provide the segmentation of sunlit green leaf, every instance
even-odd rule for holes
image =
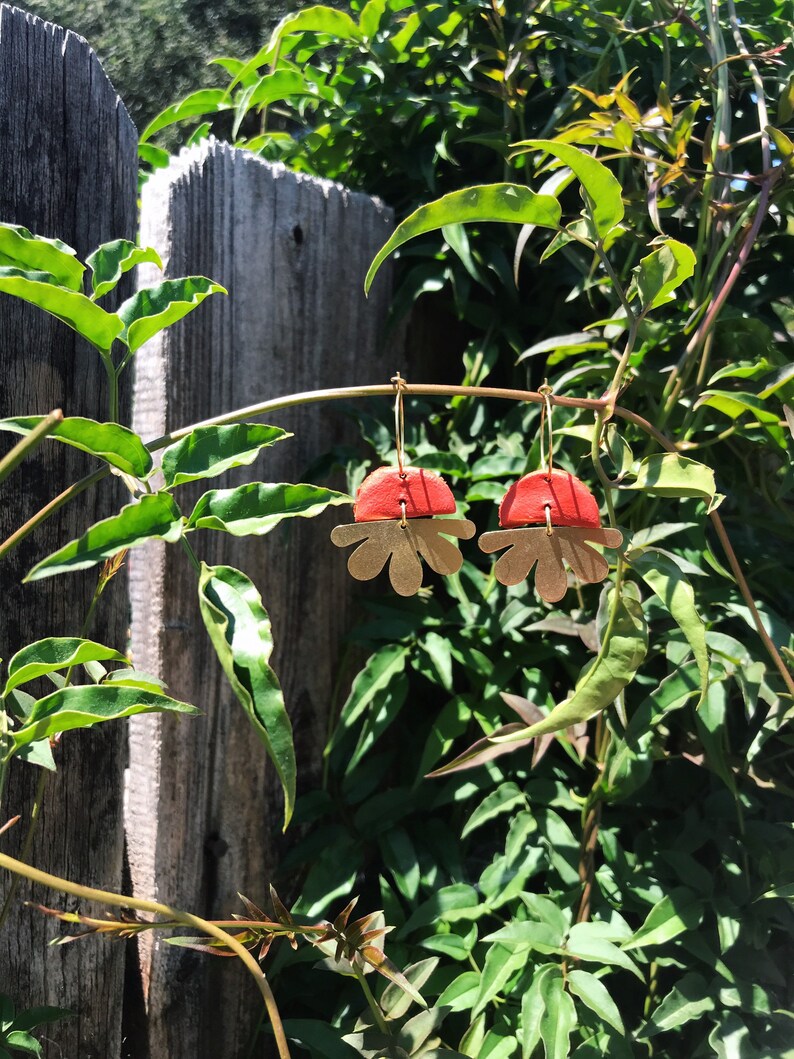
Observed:
[[[673,300],[673,292],[687,279],[693,275],[696,263],[696,257],[690,247],[674,239],[665,239],[652,253],[641,260],[634,273],[634,281],[644,313]]]
[[[524,186],[506,183],[477,186],[454,192],[419,208],[401,223],[378,253],[369,269],[365,282],[365,290],[369,290],[375,275],[383,262],[395,249],[417,236],[443,228],[447,225],[471,222],[493,222],[500,221],[522,224],[530,223],[549,228],[557,227],[560,217],[560,205],[552,196],[536,194]]]
[[[271,624],[258,590],[244,574],[228,566],[209,566],[202,564],[199,582],[199,600],[202,617],[226,676],[276,769],[284,792],[284,829],[288,825],[294,808],[296,767],[291,725],[278,679],[269,662],[273,647]]]
[[[631,939],[621,945],[624,951],[653,945],[661,945],[683,933],[698,926],[703,917],[703,903],[691,889],[680,887],[673,890],[654,905],[644,922]]]
[[[617,1005],[600,979],[589,972],[577,969],[573,969],[568,972],[568,988],[577,996],[593,1011],[621,1034],[625,1032],[623,1022]]]
[[[56,734],[78,728],[90,727],[94,724],[142,713],[159,712],[174,712],[195,714],[199,712],[195,707],[163,695],[132,688],[90,684],[82,686],[62,688],[37,701],[23,725],[12,733],[15,749],[35,741],[51,737]]]
[[[675,1029],[689,1022],[699,1020],[705,1014],[715,1009],[715,999],[710,993],[706,982],[701,975],[687,972],[662,1000],[647,1023],[637,1032],[637,1036],[642,1039],[650,1037],[659,1033]]]
[[[51,672],[65,669],[91,661],[116,661],[128,665],[129,661],[125,655],[113,649],[86,639],[59,637],[52,637],[38,641],[23,648],[12,657],[8,664],[8,678],[3,692],[3,696],[23,684]]]
[[[528,149],[542,151],[557,158],[574,173],[585,192],[595,228],[599,236],[603,237],[623,219],[624,213],[620,183],[607,167],[588,154],[572,145],[554,140],[525,140],[515,145],[517,151],[524,152]]]
[[[577,1024],[577,1017],[574,1003],[570,995],[565,989],[565,983],[561,977],[547,975],[540,982],[540,993],[543,1003],[543,1012],[541,1016],[539,1029],[545,1052],[546,1059],[567,1059],[570,1048],[570,1036]]]
[[[646,549],[639,553],[629,552],[627,556],[632,566],[660,599],[681,629],[690,645],[698,667],[701,689],[700,702],[707,691],[709,675],[709,658],[706,642],[705,626],[696,609],[694,592],[688,579],[675,562],[656,549]]]
[[[167,107],[156,116],[143,131],[140,137],[140,143],[144,144],[159,131],[173,124],[192,118],[206,114],[211,114],[230,108],[231,104],[228,100],[227,92],[222,89],[202,89],[192,93],[175,105]]]
[[[16,268],[0,267],[0,292],[10,294],[38,307],[65,323],[101,351],[108,351],[123,329],[124,324],[117,315],[107,312],[81,293],[56,285],[49,273],[34,271],[27,272]]]
[[[262,449],[293,435],[279,428],[260,424],[240,423],[235,425],[200,427],[195,429],[184,438],[162,451],[162,470],[167,487],[173,487],[194,480],[217,476],[232,468],[251,464]]]
[[[705,465],[675,453],[663,453],[650,456],[642,460],[639,465],[636,481],[621,485],[623,489],[640,490],[660,496],[679,497],[698,497],[712,501],[716,493],[716,488],[713,470]]]
[[[0,222],[0,265],[25,271],[48,273],[56,283],[74,291],[80,291],[82,287],[82,278],[85,268],[76,258],[74,249],[57,239],[50,239],[35,235],[22,226]]]
[[[228,293],[224,287],[204,277],[194,276],[165,281],[157,286],[139,290],[119,308],[118,313],[124,327],[120,337],[132,354],[153,336],[189,314],[207,297],[216,293]]]
[[[35,581],[55,574],[83,569],[99,563],[125,549],[136,547],[148,540],[161,539],[172,543],[182,535],[181,514],[169,493],[161,493],[143,495],[140,500],[125,506],[118,514],[93,525],[79,538],[66,545],[37,564],[26,577],[25,581]]]
[[[157,251],[149,247],[142,247],[123,239],[119,239],[101,245],[86,259],[86,263],[92,270],[92,287],[95,299],[99,299],[115,287],[121,279],[122,275],[138,265],[146,262],[155,264],[159,269],[164,267]]]
[[[135,478],[142,479],[147,477],[152,467],[152,457],[140,437],[129,429],[116,423],[101,423],[81,417],[68,417],[59,422],[48,436],[91,454]],[[47,417],[41,416],[25,416],[0,420],[0,430],[27,435]]]
[[[285,519],[295,517],[314,517],[330,506],[352,503],[351,498],[344,494],[313,485],[280,483],[270,484],[256,482],[233,489],[208,491],[199,499],[187,523],[188,529],[213,529],[227,532],[235,536],[264,535]]]

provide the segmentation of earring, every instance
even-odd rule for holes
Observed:
[[[553,603],[562,599],[569,585],[563,560],[583,583],[597,583],[608,577],[609,563],[588,542],[612,548],[619,547],[624,537],[618,529],[601,527],[598,504],[588,488],[571,473],[553,468],[552,389],[546,384],[538,391],[545,397],[541,412],[541,462],[546,469],[528,474],[512,485],[502,500],[499,509],[499,523],[502,530],[483,533],[478,541],[480,549],[487,553],[508,549],[497,561],[494,568],[495,577],[504,585],[515,585],[527,578],[534,565],[535,588],[546,602]]]
[[[354,506],[355,525],[339,525],[332,530],[331,540],[338,547],[359,544],[348,560],[348,570],[355,579],[363,581],[375,578],[389,561],[390,584],[399,595],[408,596],[415,594],[422,585],[421,555],[436,573],[446,575],[457,573],[463,560],[459,549],[440,534],[469,540],[475,533],[474,523],[464,519],[434,519],[435,515],[455,515],[457,504],[449,487],[440,476],[428,470],[404,466],[404,420],[403,393],[406,383],[398,373],[391,381],[396,387],[395,426],[398,467],[381,467],[366,477],[358,490]]]

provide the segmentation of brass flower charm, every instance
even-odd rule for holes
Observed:
[[[421,555],[435,572],[444,575],[456,573],[462,565],[462,557],[458,548],[444,537],[471,538],[475,532],[475,525],[467,520],[446,518],[436,519],[431,516],[455,514],[455,499],[443,479],[432,472],[417,468],[380,468],[366,478],[359,489],[354,508],[355,524],[335,527],[331,534],[331,541],[339,547],[359,544],[348,560],[348,571],[358,580],[369,580],[377,576],[388,562],[390,582],[397,593],[404,596],[414,595],[422,585]]]
[[[593,496],[580,480],[567,472],[550,468],[524,476],[510,488],[500,504],[499,520],[504,529],[485,533],[479,539],[479,547],[487,553],[508,549],[496,562],[493,574],[504,585],[518,585],[535,568],[534,578],[536,590],[545,601],[552,603],[562,600],[569,584],[564,562],[583,583],[596,583],[606,579],[609,563],[591,544],[618,548],[624,539],[618,529],[601,527],[598,506]]]

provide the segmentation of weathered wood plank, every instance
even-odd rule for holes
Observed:
[[[228,286],[230,298],[214,298],[160,341],[153,341],[139,354],[135,426],[148,437],[258,400],[307,389],[389,378],[395,366],[379,345],[388,296],[387,273],[367,301],[362,284],[368,263],[391,232],[392,212],[368,197],[266,164],[249,154],[215,143],[185,153],[143,188],[142,239],[164,252],[169,276],[200,272]],[[132,647],[137,664],[164,677],[175,694],[201,706],[204,717],[175,725],[167,718],[138,718],[132,726],[128,826],[131,867],[136,889],[212,917],[239,911],[237,891],[264,902],[280,843],[281,801],[276,777],[214,659],[198,612],[195,573],[180,550],[155,546],[131,559]],[[271,615],[276,643],[275,661],[295,730],[302,780],[320,767],[340,638],[347,625],[353,583],[327,538],[339,512],[307,524],[300,520],[265,537],[244,541],[209,532],[195,542],[200,558],[239,567],[257,584]],[[241,967],[161,944],[143,955],[144,982],[148,995],[150,1056],[191,1059],[242,1056],[258,1011],[257,992]],[[338,441],[356,436],[333,405],[282,413],[272,419],[297,435],[262,454],[254,466],[236,471],[223,484],[248,480],[301,481],[308,465]],[[203,488],[180,489],[187,512]]]
[[[119,237],[134,238],[136,226],[136,130],[92,51],[83,39],[7,5],[0,5],[0,220],[24,225],[35,232],[67,241],[83,257],[102,241]],[[115,1059],[120,1055],[123,948],[91,942],[52,949],[48,944],[58,926],[21,904],[26,899],[74,908],[73,900],[25,885],[18,893],[9,922],[0,934],[0,990],[12,995],[20,1007],[46,1003],[74,1010],[76,1018],[48,1029],[46,1055],[78,1059]],[[119,888],[122,874],[122,783],[125,758],[123,725],[108,725],[91,734],[69,733],[56,753],[59,771],[49,782],[31,860],[44,869],[87,884]],[[60,406],[66,414],[104,418],[107,401],[100,358],[64,325],[6,296],[0,296],[0,416],[45,412]],[[22,645],[48,634],[78,634],[96,583],[95,571],[23,586],[19,582],[32,563],[110,512],[121,498],[113,481],[61,512],[1,563],[0,653],[6,660]],[[48,443],[0,488],[0,537],[4,538],[64,487],[93,468],[88,458],[66,446]],[[24,822],[0,839],[4,851],[18,855],[39,770],[24,765],[13,769],[3,814],[22,813]],[[127,623],[125,579],[121,576],[102,602],[94,629],[99,638],[124,649]],[[0,877],[0,902],[9,888],[9,878]],[[0,437],[3,453],[11,446],[11,434]]]

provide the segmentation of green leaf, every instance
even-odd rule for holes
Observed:
[[[232,130],[232,139],[236,138],[241,124],[246,115],[252,108],[264,106],[273,102],[282,100],[290,96],[311,94],[309,86],[302,74],[292,70],[279,70],[267,74],[251,84],[241,93],[236,108],[235,120]]]
[[[234,536],[263,535],[269,532],[285,518],[317,516],[328,507],[352,503],[351,498],[345,494],[308,484],[291,484],[285,483],[269,484],[256,482],[232,489],[208,491],[199,499],[187,523],[189,530],[205,528],[227,532]]]
[[[497,744],[519,741],[560,730],[585,721],[601,711],[615,699],[623,688],[633,679],[646,654],[648,645],[648,631],[640,603],[630,595],[624,594],[614,605],[614,616],[610,619],[597,657],[585,666],[570,697],[556,706],[543,720],[510,734],[492,739]],[[609,595],[614,600],[614,589]]]
[[[141,713],[161,712],[200,713],[195,707],[164,695],[111,685],[85,685],[60,689],[37,701],[23,725],[12,733],[15,749],[38,740],[49,738],[59,733]]]
[[[479,992],[471,1013],[473,1019],[485,1010],[494,998],[499,995],[509,980],[519,969],[524,967],[527,959],[527,946],[517,947],[494,943],[487,951],[482,972]]]
[[[577,996],[597,1015],[621,1034],[625,1033],[623,1022],[617,1006],[604,985],[596,976],[589,972],[575,969],[568,972],[568,988]]]
[[[640,928],[622,947],[623,951],[653,945],[659,945],[671,940],[686,931],[694,929],[701,922],[703,914],[703,902],[687,887],[680,887],[673,890],[654,905]]]
[[[610,170],[590,155],[571,145],[552,140],[526,140],[514,145],[518,148],[540,150],[557,158],[574,173],[583,188],[597,233],[602,238],[623,219],[624,213],[620,184]]]
[[[666,607],[684,634],[692,650],[699,671],[701,691],[698,707],[708,690],[709,672],[709,658],[706,642],[705,626],[696,609],[694,592],[688,579],[675,562],[656,549],[646,549],[638,554],[631,550],[626,556],[630,563]]]
[[[358,26],[346,12],[324,5],[315,5],[287,14],[275,27],[269,43],[271,49],[275,48],[284,36],[307,32],[327,34],[337,41],[358,41],[364,38]]]
[[[765,406],[762,399],[754,394],[735,390],[731,391],[705,390],[696,403],[697,408],[704,406],[713,407],[733,420],[738,420],[743,414],[748,414],[762,423],[772,425],[778,422],[778,414]]]
[[[531,986],[523,995],[521,1005],[521,1037],[522,1059],[531,1059],[537,1045],[541,1040],[541,1022],[545,1009],[544,991],[546,987],[546,981],[550,978],[561,978],[560,966],[549,964],[538,969],[533,976]]]
[[[118,651],[89,640],[77,638],[53,637],[37,641],[23,648],[14,655],[8,665],[8,678],[3,693],[3,698],[11,691],[25,683],[48,673],[93,661],[104,660],[116,661],[129,665],[128,659]]]
[[[116,423],[101,423],[83,417],[69,417],[64,419],[47,435],[95,456],[127,474],[139,479],[146,479],[152,467],[152,457],[141,438],[131,430]],[[0,430],[25,435],[33,431],[46,417],[42,416],[24,416],[0,420]]]
[[[518,806],[526,806],[526,797],[514,782],[508,782],[500,785],[496,790],[491,792],[478,807],[468,818],[461,833],[461,838],[464,838],[474,830],[503,812],[508,812]]]
[[[222,89],[203,89],[192,93],[180,102],[161,111],[144,130],[140,137],[140,143],[144,144],[158,132],[172,124],[188,119],[210,113],[214,113],[231,108],[227,92]]]
[[[41,1044],[36,1039],[26,1032],[15,1029],[7,1034],[5,1043],[15,1051],[20,1051],[26,1054],[31,1054],[36,1056],[40,1059],[43,1055]]]
[[[454,883],[438,890],[425,902],[416,909],[400,931],[400,937],[406,936],[418,928],[434,922],[439,919],[450,923],[461,919],[470,920],[477,919],[484,911],[477,892],[472,886],[464,883]]]
[[[168,166],[171,157],[170,152],[151,144],[139,142],[138,149],[138,156],[141,162],[152,167],[152,169],[164,168]]]
[[[556,229],[560,218],[560,207],[557,199],[547,195],[539,195],[520,185],[504,183],[476,186],[451,193],[418,209],[401,223],[375,257],[365,279],[365,291],[369,291],[374,277],[384,260],[398,247],[419,235],[440,229],[448,225],[470,222],[493,222],[500,221],[522,224],[528,223]]]
[[[603,936],[601,929],[605,924],[591,922],[576,924],[571,928],[566,944],[567,951],[573,956],[586,962],[594,962],[613,968],[619,968],[630,972],[644,982],[643,974],[631,958],[609,938]]]
[[[705,465],[675,453],[664,453],[651,455],[640,462],[635,482],[621,485],[622,489],[643,491],[655,495],[671,497],[698,497],[712,501],[716,494],[716,488],[713,470]]]
[[[139,246],[132,242],[122,239],[118,239],[101,245],[86,259],[86,263],[92,270],[92,287],[95,300],[102,297],[116,286],[123,274],[140,264],[146,262],[152,263],[162,270],[163,266],[159,254],[152,248]]]
[[[227,426],[198,427],[185,437],[162,451],[162,470],[167,487],[173,487],[187,482],[219,475],[232,468],[252,464],[261,450],[293,435],[280,428],[259,424],[241,423]]]
[[[7,266],[27,272],[39,272],[48,273],[58,285],[74,291],[80,291],[82,286],[82,277],[86,267],[76,259],[76,252],[66,244],[56,239],[50,239],[35,235],[22,226],[6,223],[0,223],[0,265]]]
[[[285,1019],[283,1025],[287,1037],[301,1045],[315,1056],[322,1056],[326,1059],[361,1059],[361,1052],[340,1038],[339,1031],[321,1019]]]
[[[14,1025],[18,1030],[28,1031],[43,1025],[75,1017],[71,1011],[51,1006],[36,1006],[21,1011],[14,1020]]]
[[[573,1000],[565,990],[565,985],[561,977],[548,975],[541,980],[540,993],[543,1004],[543,1012],[541,1016],[539,1029],[544,1048],[546,1059],[567,1059],[570,1049],[570,1036],[577,1023],[577,1016]]]
[[[123,322],[123,330],[119,339],[126,344],[132,354],[153,336],[189,314],[209,296],[216,293],[228,293],[224,287],[204,277],[194,276],[168,280],[156,286],[139,290],[119,308],[118,315]]]
[[[116,515],[96,523],[81,536],[38,563],[28,574],[24,581],[34,581],[60,573],[88,568],[126,549],[135,547],[149,540],[160,539],[172,543],[182,536],[182,521],[181,514],[173,499],[167,492],[143,495],[140,500],[127,505]]]
[[[634,279],[644,313],[667,303],[673,300],[673,292],[687,279],[693,275],[696,263],[696,257],[690,247],[674,239],[666,239],[649,255],[642,259],[634,271]]]
[[[0,267],[0,292],[9,294],[35,305],[65,323],[101,351],[108,351],[125,326],[117,314],[107,312],[81,293],[54,284],[52,276],[48,273],[35,271],[26,272],[15,268]]]
[[[273,644],[270,620],[256,587],[242,572],[227,566],[210,567],[202,563],[199,584],[199,602],[203,620],[227,678],[262,742],[278,774],[284,794],[284,830],[289,823],[294,807],[296,776],[296,766],[291,724],[284,703],[283,695],[277,676],[269,664]]]
[[[394,681],[404,671],[409,652],[408,647],[400,644],[389,644],[370,656],[362,670],[356,675],[349,695],[341,711],[339,721],[326,750],[327,755],[344,733],[352,727],[364,713],[376,697]]]
[[[654,1012],[650,1020],[636,1032],[637,1037],[641,1039],[650,1037],[659,1033],[675,1029],[691,1021],[699,1020],[705,1013],[713,1011],[715,1007],[715,998],[709,995],[708,983],[697,973],[687,973],[664,998]]]
[[[486,936],[483,940],[493,942],[497,942],[511,949],[519,948],[524,949],[532,949],[547,955],[564,952],[562,947],[564,936],[558,929],[547,923],[520,921],[512,921],[498,931]]]

